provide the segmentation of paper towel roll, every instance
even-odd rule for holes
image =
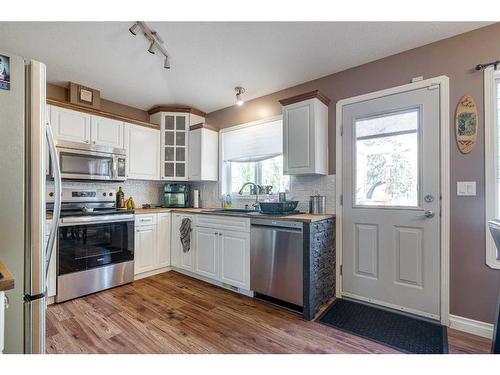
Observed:
[[[199,208],[199,190],[193,190],[193,208]]]

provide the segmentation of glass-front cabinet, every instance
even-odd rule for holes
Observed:
[[[188,176],[188,149],[189,113],[167,112],[163,112],[161,120],[161,173],[162,180],[187,180]]]

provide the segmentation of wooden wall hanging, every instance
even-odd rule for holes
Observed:
[[[478,119],[477,108],[473,98],[469,95],[464,95],[460,100],[456,108],[455,125],[456,139],[458,147],[461,153],[466,154],[470,153],[473,149],[475,145],[477,137]]]

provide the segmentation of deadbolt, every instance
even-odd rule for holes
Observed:
[[[427,203],[430,203],[434,201],[434,197],[431,195],[429,194],[424,197],[424,201]]]

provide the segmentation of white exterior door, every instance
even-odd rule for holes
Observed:
[[[436,319],[440,318],[440,119],[440,86],[422,88],[345,105],[342,114],[343,135],[342,140],[342,188],[343,192],[342,219],[342,295]]]
[[[95,145],[105,146],[117,148],[124,148],[124,124],[123,122],[107,118],[96,116],[92,116],[91,122],[92,126],[92,144]]]
[[[212,279],[219,279],[219,267],[218,263],[219,259],[219,233],[214,229],[197,227],[193,232],[195,237],[196,249],[195,255],[196,259],[195,264],[195,273],[208,277]]]

